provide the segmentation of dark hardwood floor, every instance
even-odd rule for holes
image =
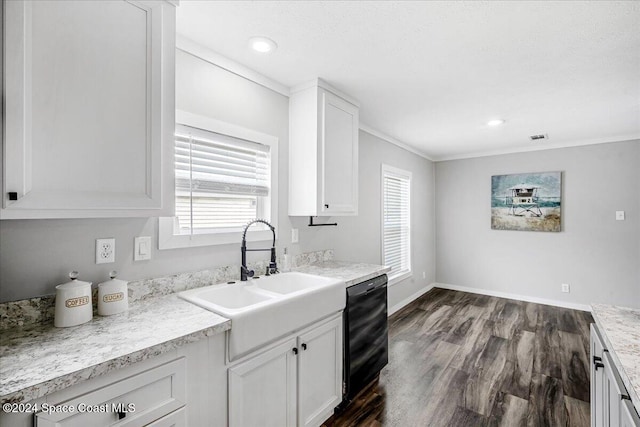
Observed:
[[[588,426],[590,417],[589,394],[589,324],[594,321],[589,313],[538,304],[435,288],[389,318],[389,364],[381,372],[379,381],[360,394],[344,411],[328,420],[324,426],[533,426]]]

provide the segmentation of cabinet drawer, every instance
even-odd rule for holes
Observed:
[[[620,377],[609,352],[605,351],[603,354],[605,383],[604,384],[604,394],[605,408],[604,412],[605,418],[605,426],[618,427],[622,424],[620,420],[621,414],[621,405],[624,399],[629,397],[625,387]]]
[[[640,417],[636,411],[631,401],[626,399],[621,402],[621,414],[620,427],[640,427]]]
[[[148,424],[148,427],[187,427],[186,412],[184,407],[177,410],[168,415],[165,416],[158,420]]]
[[[184,406],[186,394],[185,372],[186,366],[185,359],[181,358],[66,401],[50,403],[51,406],[61,407],[65,404],[70,410],[66,412],[38,412],[35,417],[35,427],[105,426],[134,427],[146,425]],[[175,425],[182,425],[177,421]]]

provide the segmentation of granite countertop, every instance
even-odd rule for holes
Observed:
[[[635,407],[640,410],[640,310],[616,306],[600,304],[592,304],[592,314],[605,342],[605,346],[609,351],[618,371]]]
[[[196,341],[230,329],[231,321],[180,299],[175,294],[134,302],[128,312],[106,317],[94,316],[92,321],[75,327],[65,328],[55,328],[52,324],[32,326],[3,331],[0,341],[0,403],[29,401],[89,379],[171,350],[187,343]]]
[[[344,281],[347,287],[351,286],[381,275],[391,270],[391,268],[386,266],[371,264],[334,261],[330,260],[328,261],[320,261],[295,268],[294,271],[328,277],[340,279]]]

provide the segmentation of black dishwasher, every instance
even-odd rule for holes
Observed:
[[[387,311],[387,275],[382,275],[347,288],[347,300],[344,319],[345,342],[344,351],[345,362],[344,366],[345,388],[344,405],[350,401],[368,384],[378,375],[380,371],[388,362],[388,334]]]

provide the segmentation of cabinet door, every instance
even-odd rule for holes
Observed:
[[[617,372],[609,352],[605,351],[603,357],[604,365],[604,384],[605,426],[613,427],[617,427],[621,425],[621,403],[624,397],[628,398],[625,388]]]
[[[298,337],[299,358],[298,375],[299,398],[298,403],[298,426],[319,426],[332,414],[334,409],[342,400],[342,318],[338,317]]]
[[[294,426],[296,422],[296,372],[297,368],[296,345],[296,340],[293,338],[281,344],[229,369],[229,425],[238,427],[251,426],[277,427]]]
[[[173,175],[172,171],[174,118],[175,6],[163,1],[73,1],[52,0],[48,1],[6,1],[5,5],[5,127],[1,219],[22,218],[61,218],[139,216],[155,216],[172,213]]]
[[[325,216],[336,215],[357,215],[358,203],[358,142],[359,116],[357,107],[327,91],[321,90],[322,101],[321,124],[321,172],[320,183],[321,187],[319,212]]]
[[[591,427],[604,427],[604,406],[603,402],[604,390],[603,382],[604,370],[603,358],[604,346],[598,332],[597,328],[595,324],[591,324],[590,339],[590,363],[591,367],[590,371],[591,391]]]
[[[621,420],[620,427],[640,427],[640,418],[633,405],[630,400],[626,399],[622,401],[621,408]]]

